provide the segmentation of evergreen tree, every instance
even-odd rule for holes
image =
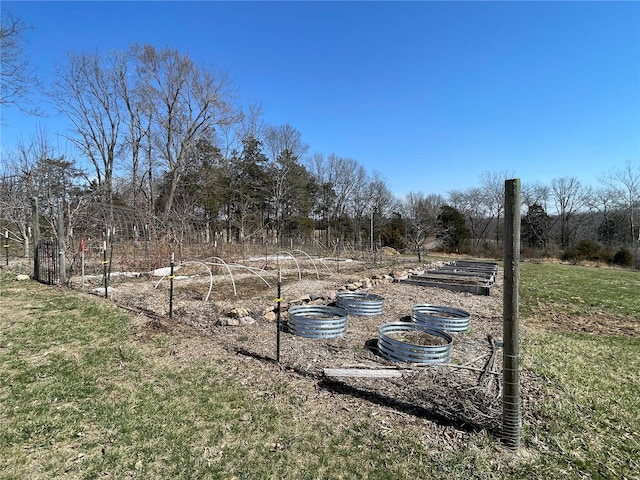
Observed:
[[[405,248],[406,244],[405,240],[406,230],[405,223],[400,213],[394,212],[391,219],[380,232],[380,238],[384,246],[395,248],[397,250],[401,250]]]
[[[438,216],[438,230],[436,235],[441,241],[443,246],[447,251],[460,253],[464,251],[468,248],[471,237],[471,233],[466,224],[464,215],[457,209],[448,205],[444,205],[441,210]]]
[[[536,203],[530,206],[526,214],[522,219],[521,226],[521,235],[522,243],[529,247],[541,249],[547,248],[548,234],[550,226],[550,218],[541,205]]]

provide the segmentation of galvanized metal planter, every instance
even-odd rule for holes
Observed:
[[[383,356],[391,361],[424,364],[448,362],[450,358],[453,339],[450,335],[442,331],[430,329],[419,324],[404,322],[391,322],[380,325],[379,330],[378,349]],[[422,333],[444,339],[446,343],[435,345],[426,345],[401,341],[397,339],[391,338],[391,335],[400,333]]]
[[[352,315],[361,316],[373,316],[382,314],[384,299],[379,295],[371,293],[357,292],[339,292],[336,296],[336,303],[339,308],[342,308]]]
[[[348,312],[344,309],[335,307],[318,305],[307,305],[305,306],[298,306],[290,308],[288,314],[288,330],[292,333],[296,335],[308,338],[332,338],[344,336],[348,322]]]
[[[418,324],[423,325],[430,329],[454,332],[461,332],[469,329],[471,314],[463,310],[450,307],[441,306],[426,304],[418,304],[413,306],[412,311],[412,320]]]

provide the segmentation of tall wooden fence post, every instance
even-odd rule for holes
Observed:
[[[504,365],[503,374],[503,405],[502,438],[505,445],[508,449],[515,451],[521,446],[520,382],[519,293],[520,253],[520,236],[521,214],[520,206],[521,190],[520,179],[505,180],[504,277],[503,326],[504,351],[503,356]]]

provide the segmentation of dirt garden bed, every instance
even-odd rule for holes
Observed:
[[[376,316],[350,316],[347,331],[343,337],[330,339],[308,339],[283,331],[281,335],[280,363],[275,363],[277,330],[274,312],[278,271],[273,267],[262,274],[270,286],[251,273],[234,274],[236,296],[228,274],[220,270],[214,272],[212,289],[209,295],[210,277],[199,265],[192,265],[179,269],[174,283],[173,320],[168,319],[169,280],[150,276],[113,276],[110,299],[121,306],[139,314],[143,327],[140,332],[141,338],[161,332],[169,334],[173,340],[175,356],[187,362],[197,358],[222,358],[257,390],[268,379],[286,377],[286,383],[294,385],[303,398],[316,403],[318,411],[348,419],[353,411],[384,409],[391,412],[395,420],[434,422],[441,427],[454,426],[460,431],[496,430],[499,425],[501,355],[497,354],[494,341],[502,336],[502,280],[498,280],[490,297],[393,282],[391,274],[400,276],[413,265],[375,266],[350,262],[342,264],[338,274],[335,264],[324,270],[282,262],[282,310],[292,305],[308,303],[334,305],[335,293],[346,288],[378,294],[384,298],[383,314]],[[412,304],[425,303],[459,308],[471,312],[471,325],[468,331],[455,334],[450,362],[445,365],[421,366],[394,363],[383,358],[377,350],[378,327],[386,321],[410,321]],[[397,378],[325,377],[324,369],[353,368],[375,369],[401,368],[404,374]],[[102,295],[100,277],[87,280],[85,288]],[[282,317],[286,323],[286,311]]]

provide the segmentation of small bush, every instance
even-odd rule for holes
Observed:
[[[633,256],[631,252],[626,248],[621,248],[614,254],[613,259],[613,263],[620,266],[629,267],[633,266]]]
[[[589,260],[596,261],[601,259],[601,247],[595,242],[591,240],[581,240],[576,247],[566,250],[562,255],[562,259],[566,261],[577,262],[583,260]]]
[[[499,246],[492,242],[483,242],[480,252],[483,258],[501,258],[503,254],[503,247]]]
[[[581,240],[577,245],[576,249],[580,258],[590,260],[599,260],[601,248],[598,244],[591,240]]]
[[[572,248],[567,250],[562,253],[561,258],[563,261],[575,263],[579,260],[578,256],[579,258],[578,252],[576,248]]]
[[[613,262],[613,253],[612,251],[607,249],[603,249],[600,253],[599,257],[601,261],[605,263],[610,264]]]

